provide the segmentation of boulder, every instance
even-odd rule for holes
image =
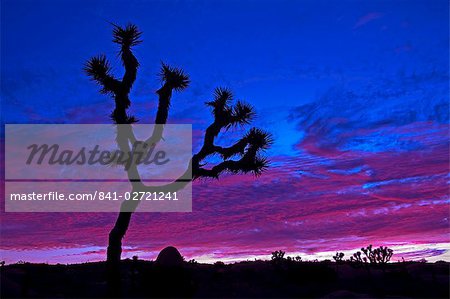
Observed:
[[[158,256],[156,260],[156,264],[160,266],[171,267],[173,267],[182,266],[183,262],[183,258],[179,251],[174,247],[173,246],[169,246],[165,248],[158,254]]]

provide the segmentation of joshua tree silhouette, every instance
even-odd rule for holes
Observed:
[[[334,260],[338,263],[342,262],[345,254],[342,252],[336,252],[336,253],[333,257]]]
[[[374,246],[370,245],[365,248],[364,247],[359,251],[350,256],[350,262],[363,263],[380,264],[384,264],[388,263],[393,255],[394,251],[390,248],[381,246],[377,248],[372,248]],[[361,250],[364,253],[365,257],[362,256]]]
[[[387,247],[379,246],[381,247],[375,248],[374,247],[374,250],[372,245],[370,245],[365,248],[361,248],[362,251],[366,256],[370,263],[377,264],[384,264],[388,263],[391,258],[393,254],[393,250]]]
[[[217,146],[214,141],[221,131],[225,131],[234,126],[241,126],[249,124],[256,115],[252,106],[240,101],[233,104],[233,96],[230,90],[225,88],[215,88],[214,99],[206,103],[212,110],[214,121],[206,129],[202,147],[199,152],[193,155],[185,173],[172,183],[162,186],[145,186],[140,178],[136,163],[132,163],[126,170],[133,192],[155,192],[171,190],[178,190],[186,185],[190,181],[200,178],[218,178],[222,173],[227,172],[234,174],[243,173],[252,173],[257,177],[268,168],[269,161],[260,153],[270,147],[273,141],[270,134],[258,128],[251,128],[239,141],[228,147]],[[121,80],[115,78],[107,58],[103,55],[94,57],[87,61],[84,69],[87,75],[101,87],[100,93],[113,96],[115,104],[111,117],[115,124],[122,124],[117,129],[116,141],[121,151],[125,153],[132,153],[137,142],[131,124],[137,122],[136,118],[127,111],[131,104],[129,94],[136,79],[139,63],[132,51],[133,47],[141,43],[141,32],[133,23],[123,27],[113,25],[113,42],[120,46],[119,55],[123,65],[125,72]],[[126,234],[132,214],[140,201],[124,201],[114,226],[109,235],[109,242],[107,250],[107,258],[109,281],[116,289],[120,284],[119,265],[122,249],[122,239]],[[157,91],[159,98],[159,103],[154,123],[158,125],[166,124],[173,91],[180,92],[187,88],[190,82],[186,73],[182,70],[162,63],[160,74],[162,86]],[[163,138],[163,126],[155,126],[151,136],[144,142],[148,145],[156,144]],[[212,155],[218,155],[223,160],[210,168],[205,168],[201,161]]]

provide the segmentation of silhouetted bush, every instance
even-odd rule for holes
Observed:
[[[380,246],[380,247],[373,249],[371,244],[369,246],[365,248],[361,248],[362,251],[366,256],[370,263],[377,264],[377,263],[382,264],[388,263],[393,254],[393,250],[387,247]]]
[[[285,253],[284,251],[280,250],[272,252],[272,255],[271,260],[274,261],[280,261],[284,259]]]
[[[358,251],[351,256],[350,257],[350,262],[359,263],[384,264],[390,261],[393,254],[393,250],[387,247],[380,246],[380,247],[374,249],[372,245],[370,245],[365,248],[361,248],[361,251]],[[364,257],[363,258],[362,253],[364,253]]]
[[[345,254],[342,252],[336,252],[335,256],[333,256],[333,259],[337,262],[342,262]]]
[[[421,259],[417,262],[422,263],[427,263],[427,260],[424,258]]]

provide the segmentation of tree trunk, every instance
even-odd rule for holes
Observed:
[[[121,244],[122,246],[122,238],[124,237],[129,225],[131,217],[132,212],[120,212],[115,224],[113,228],[109,234],[109,241],[107,251],[107,263],[119,263],[120,261],[122,249]]]
[[[121,297],[121,276],[120,265],[122,249],[122,240],[127,231],[133,211],[137,208],[139,201],[124,201],[121,206],[121,210],[113,228],[109,233],[109,237],[107,251],[107,279],[108,297]]]
[[[122,240],[125,235],[129,225],[131,217],[132,212],[120,212],[115,224],[113,228],[109,234],[109,241],[107,249],[107,280],[108,296],[113,297],[121,297],[121,278],[120,265],[122,249]]]

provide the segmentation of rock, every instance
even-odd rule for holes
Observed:
[[[182,266],[183,262],[183,258],[180,253],[176,248],[172,246],[169,246],[165,248],[158,254],[158,256],[156,260],[156,264],[161,266],[172,267]]]

